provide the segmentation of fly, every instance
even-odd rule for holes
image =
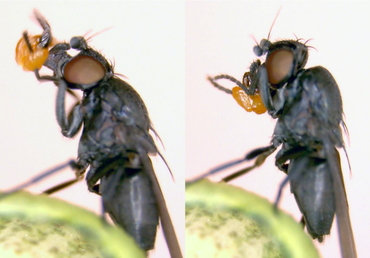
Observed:
[[[228,182],[262,165],[267,157],[276,151],[280,147],[275,159],[276,166],[287,175],[286,179],[281,183],[275,204],[279,202],[282,190],[288,181],[304,219],[308,232],[313,239],[318,239],[321,243],[325,235],[329,235],[335,214],[337,216],[342,257],[357,257],[354,239],[349,215],[349,211],[342,174],[338,149],[345,148],[342,135],[342,129],[347,132],[343,117],[342,99],[339,88],[334,78],[326,68],[320,66],[304,69],[308,59],[308,44],[300,39],[271,42],[269,38],[270,32],[267,39],[263,39],[252,49],[257,57],[265,57],[264,62],[257,58],[251,65],[249,71],[244,74],[242,82],[229,75],[222,74],[208,79],[215,87],[234,97],[238,104],[248,111],[262,114],[266,112],[277,121],[270,145],[253,150],[243,158],[218,166],[199,178],[220,172],[226,168],[251,160],[255,160],[254,164],[223,179]],[[219,84],[220,79],[228,80],[238,85],[231,90]]]
[[[124,228],[136,241],[141,248],[147,251],[153,249],[158,225],[160,219],[168,246],[172,257],[182,257],[177,239],[166,205],[163,195],[153,169],[149,155],[158,155],[164,160],[157,148],[151,135],[150,131],[157,135],[151,123],[145,104],[134,88],[115,74],[112,64],[100,53],[89,46],[86,39],[82,36],[72,37],[69,43],[60,43],[53,45],[53,40],[50,25],[42,15],[35,11],[34,15],[43,29],[43,34],[30,37],[25,31],[16,48],[16,60],[25,70],[34,72],[36,77],[39,81],[53,81],[58,88],[56,103],[56,117],[62,133],[66,137],[71,138],[76,135],[82,126],[83,129],[79,144],[77,160],[67,163],[60,167],[71,166],[76,172],[76,179],[48,190],[49,194],[72,184],[85,176],[86,169],[86,179],[89,191],[102,196],[104,211],[108,213],[114,222]],[[77,100],[71,112],[67,113],[65,106],[65,97],[66,93],[72,94]],[[44,66],[53,71],[53,75],[40,75],[39,70]],[[81,101],[72,90],[81,90],[83,94]],[[79,52],[74,56],[69,55],[67,51],[72,49]],[[37,181],[48,175],[44,174],[32,181]],[[48,174],[56,172],[52,169]]]

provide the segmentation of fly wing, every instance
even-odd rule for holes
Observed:
[[[161,223],[165,238],[172,258],[182,258],[182,254],[179,245],[173,225],[166,204],[165,200],[158,181],[153,169],[150,159],[145,152],[139,150],[139,155],[144,167],[144,169],[147,173],[151,181],[158,206]]]
[[[122,102],[124,106],[128,107],[135,110],[133,114],[135,119],[135,123],[142,128],[147,131],[150,129],[150,121],[147,109],[144,102],[140,96],[134,88],[126,82],[116,77],[112,77],[110,85],[112,90],[119,98]]]
[[[320,66],[305,70],[302,76],[301,84],[306,95],[306,99],[309,103],[309,109],[311,113],[309,117],[313,118],[308,126],[315,129],[309,132],[322,142],[328,162],[329,168],[333,183],[336,211],[341,249],[342,258],[357,258],[354,238],[349,215],[349,210],[345,190],[340,163],[340,158],[336,147],[340,148],[344,148],[343,138],[340,126],[343,124],[343,115],[342,100],[339,88],[334,78],[328,70]]]
[[[166,204],[165,200],[158,181],[152,166],[148,153],[154,154],[158,154],[162,157],[149,133],[149,130],[153,130],[149,117],[148,112],[143,101],[138,93],[127,83],[117,78],[113,78],[114,81],[112,89],[122,101],[124,105],[132,109],[131,115],[133,116],[135,122],[135,126],[143,133],[137,138],[138,142],[135,149],[139,156],[144,168],[144,170],[148,175],[151,182],[157,203],[162,227],[170,253],[172,258],[182,258],[182,254]]]
[[[135,126],[138,132],[137,135],[137,143],[146,150],[149,154],[157,154],[158,151],[153,139],[149,133],[149,130],[152,130],[157,137],[157,135],[152,126],[147,109],[144,102],[140,96],[131,85],[124,81],[115,77],[111,79],[110,90],[118,97],[117,99],[118,101],[117,106],[121,106],[121,111],[120,113],[125,124],[125,126]],[[114,105],[114,99],[112,96],[110,99],[110,105]]]
[[[355,243],[349,213],[349,209],[347,200],[345,190],[342,174],[340,163],[339,153],[328,140],[324,140],[324,146],[332,177],[333,181],[334,194],[335,196],[336,214],[338,226],[340,244],[342,256],[344,258],[357,258]]]
[[[339,88],[334,78],[328,70],[321,66],[317,66],[306,70],[303,83],[303,87],[308,93],[307,95],[309,99],[312,114],[321,126],[319,126],[320,136],[323,138],[329,137],[332,143],[337,147],[344,147],[341,126],[343,123],[343,109],[342,100]]]

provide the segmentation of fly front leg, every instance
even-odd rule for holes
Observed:
[[[51,81],[55,83],[58,81],[58,77],[54,76],[46,75],[40,75],[39,70],[40,69],[35,69],[34,73],[36,78],[41,82],[44,81]]]
[[[60,79],[56,76],[44,75],[40,75],[39,70],[40,69],[36,69],[34,72],[36,78],[41,82],[49,81],[53,82],[58,88],[58,84]],[[66,92],[73,97],[76,101],[73,108],[79,105],[80,103],[80,97],[74,92],[71,89],[67,88]],[[68,117],[71,117],[72,115],[73,109],[68,115]]]
[[[66,82],[61,78],[58,83],[58,88],[56,104],[56,113],[57,121],[62,130],[62,134],[66,137],[70,138],[76,135],[80,128],[82,124],[84,115],[81,108],[81,104],[76,104],[71,113],[67,117],[66,113],[65,104],[65,94],[68,88]]]
[[[50,26],[46,19],[36,10],[34,10],[34,14],[40,25],[43,29],[43,33],[41,35],[40,40],[38,46],[41,47],[45,48],[49,47],[52,41],[52,35]]]
[[[258,71],[256,75],[256,79],[253,80],[250,88],[254,88],[258,87],[261,96],[262,102],[268,111],[269,114],[274,118],[276,118],[276,111],[273,102],[271,94],[271,89],[269,85],[268,78],[268,74],[265,65],[260,65]]]

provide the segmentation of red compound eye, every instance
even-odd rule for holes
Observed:
[[[29,41],[32,51],[31,53],[30,51],[26,41],[24,37],[21,38],[18,43],[16,47],[16,58],[15,58],[18,65],[22,66],[25,71],[33,71],[37,69],[41,69],[42,66],[45,62],[48,56],[48,52],[49,52],[47,48],[42,48],[38,47],[40,38],[40,35],[36,35],[29,38]]]
[[[106,71],[102,64],[99,61],[89,56],[80,55],[82,56],[77,56],[67,63],[64,69],[64,76],[67,81],[71,83],[82,85],[87,85],[95,83],[99,81],[104,78]]]
[[[268,74],[268,79],[271,84],[276,85],[280,84],[282,82],[290,77],[292,73],[292,69],[294,57],[292,52],[287,50],[281,49],[283,50],[277,50],[271,53],[268,57],[265,64]]]

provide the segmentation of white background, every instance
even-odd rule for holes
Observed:
[[[50,23],[53,34],[60,41],[69,40],[72,36],[83,35],[91,29],[90,35],[112,26],[113,28],[94,37],[89,44],[99,50],[109,59],[115,61],[115,71],[128,77],[129,83],[137,90],[144,100],[155,128],[162,139],[165,151],[158,141],[158,145],[174,173],[175,183],[159,157],[153,157],[156,172],[162,186],[179,239],[184,250],[184,155],[185,139],[184,133],[185,65],[184,3],[124,2],[64,2],[0,2],[1,41],[2,53],[0,65],[0,160],[0,189],[4,190],[23,182],[42,171],[76,157],[79,135],[74,139],[66,139],[61,134],[55,118],[55,105],[56,87],[51,83],[39,83],[32,73],[26,73],[15,63],[14,56],[15,47],[24,30],[28,30],[30,34],[40,34],[43,30],[31,19],[33,8],[38,9]],[[100,198],[96,195],[88,192],[85,181],[54,195],[100,214]],[[39,192],[65,180],[71,179],[75,175],[67,168],[65,172],[31,188],[35,192]],[[159,229],[158,241],[151,257],[169,257],[168,250]]]
[[[250,63],[255,59],[252,49],[255,44],[251,34],[259,41],[267,36],[273,21],[280,7],[282,8],[269,38],[273,41],[280,39],[295,39],[294,33],[298,38],[313,39],[308,43],[318,50],[311,49],[307,67],[321,65],[327,68],[334,76],[341,90],[346,120],[350,135],[350,144],[346,139],[352,170],[351,176],[345,159],[342,160],[343,175],[345,181],[350,209],[352,224],[356,241],[358,257],[368,257],[369,249],[370,212],[368,202],[370,174],[369,169],[369,145],[370,91],[368,77],[369,71],[368,67],[370,34],[367,29],[370,23],[369,9],[370,3],[364,2],[321,2],[316,1],[306,2],[219,2],[188,2],[186,8],[186,178],[190,179],[224,162],[243,157],[249,150],[269,144],[275,123],[267,114],[259,116],[253,113],[248,113],[238,106],[232,97],[214,88],[206,79],[207,75],[229,74],[241,80],[243,75],[249,68]],[[237,180],[233,184],[243,187],[274,201],[280,183],[285,177],[274,165],[274,155],[272,155],[261,168]],[[336,224],[334,224],[331,235],[325,239],[325,243],[317,245],[323,257],[340,257]],[[301,215],[287,185],[280,206],[299,220]]]

